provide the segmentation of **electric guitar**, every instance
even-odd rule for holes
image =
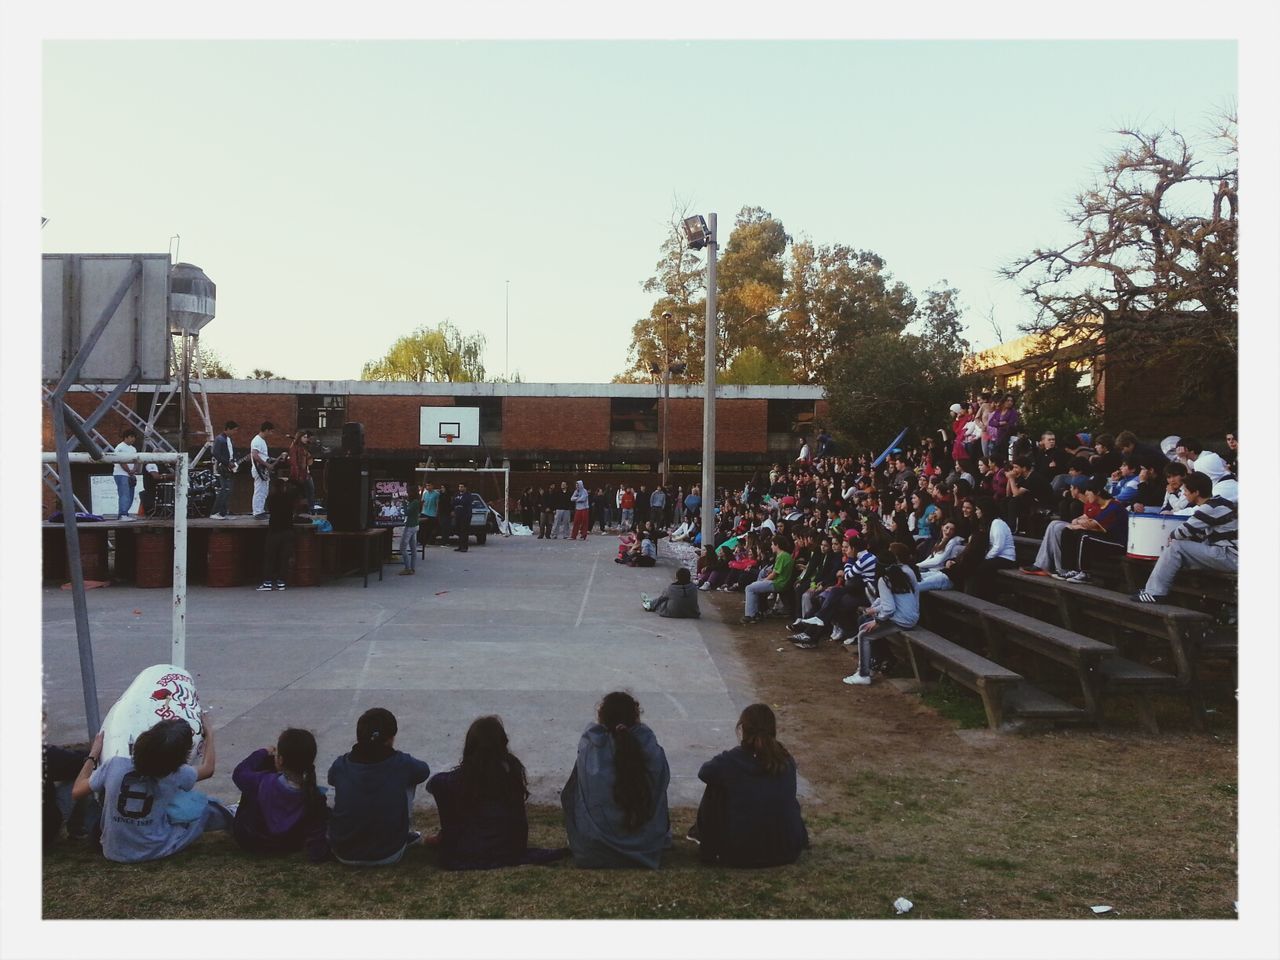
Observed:
[[[215,476],[222,476],[225,469],[230,476],[239,472],[242,466],[251,460],[252,452],[250,452],[232,462],[226,469],[217,461],[213,460],[213,468]],[[268,469],[280,459],[280,456],[266,459],[265,465],[256,470],[257,476],[264,480],[269,479]],[[251,473],[256,472],[251,469]]]

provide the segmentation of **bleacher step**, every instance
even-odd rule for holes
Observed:
[[[1106,658],[1098,662],[1098,671],[1109,683],[1124,685],[1160,686],[1177,687],[1179,682],[1175,675],[1118,656]]]
[[[1029,719],[1043,719],[1059,721],[1069,721],[1092,722],[1091,718],[1087,711],[1059,699],[1031,684],[1024,681],[1009,688],[1005,696],[1005,708],[1012,715]]]

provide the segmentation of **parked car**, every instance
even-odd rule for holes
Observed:
[[[478,493],[470,492],[471,502],[470,522],[465,536],[474,536],[477,545],[485,545],[489,530],[491,514],[488,505]],[[439,520],[441,538],[446,541],[455,537],[457,533],[453,524],[452,499],[449,499],[447,508],[441,508]]]

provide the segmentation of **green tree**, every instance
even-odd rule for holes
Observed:
[[[1186,139],[1175,130],[1119,130],[1123,145],[1105,161],[1094,183],[1077,195],[1068,218],[1077,235],[1066,245],[1036,249],[1001,271],[1006,278],[1016,280],[1037,306],[1037,315],[1023,332],[1044,334],[1049,347],[1087,344],[1090,355],[1137,370],[1148,369],[1176,379],[1180,388],[1169,396],[1170,403],[1234,405],[1238,373],[1237,262],[1238,157],[1235,115],[1224,117],[1210,142],[1218,147],[1219,158],[1211,164],[1196,159]]]
[[[673,376],[673,382],[701,382],[705,352],[705,259],[689,247],[681,225],[690,210],[688,202],[675,201],[655,272],[641,285],[645,292],[658,295],[648,315],[634,322],[626,369],[614,382],[648,382],[652,379],[651,366],[661,366],[664,358],[686,362],[686,372]],[[670,313],[670,319],[663,319],[663,313]]]
[[[962,312],[955,289],[944,287],[928,291],[911,318],[910,331],[883,329],[851,340],[831,357],[826,384],[831,416],[836,433],[848,443],[848,450],[880,450],[905,426],[916,438],[932,435],[944,422],[948,406],[965,394],[966,381],[960,366],[969,346],[962,336]]]
[[[902,331],[911,320],[917,304],[909,289],[886,272],[884,260],[870,251],[861,251],[842,244],[815,246],[809,239],[792,243],[785,290],[771,348],[790,369],[794,383],[824,383],[836,356],[864,338],[881,333]]]
[[[249,379],[263,380],[284,379],[283,376],[279,375],[268,369],[254,368],[250,374]]]
[[[775,323],[786,283],[785,253],[790,240],[781,222],[761,207],[743,207],[736,216],[734,226],[717,264],[717,301],[720,338],[718,368],[729,366],[740,352],[752,346],[769,352],[776,348]]]
[[[1029,378],[1024,387],[1019,402],[1021,418],[1037,436],[1047,430],[1053,431],[1061,447],[1067,438],[1096,424],[1099,418],[1093,388],[1080,385],[1081,372],[1065,363],[1056,366],[1046,374]]]
[[[395,341],[382,358],[363,364],[361,380],[377,380],[423,382],[472,382],[485,380],[485,369],[481,358],[486,343],[482,334],[465,335],[446,319],[433,327],[422,326]]]
[[[740,351],[726,370],[718,374],[717,383],[742,385],[759,384],[790,384],[794,382],[791,371],[783,361],[772,352],[767,352],[755,346],[749,346]]]

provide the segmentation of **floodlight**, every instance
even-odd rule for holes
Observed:
[[[683,220],[682,225],[685,235],[691,249],[702,249],[713,237],[703,215],[696,215]]]

